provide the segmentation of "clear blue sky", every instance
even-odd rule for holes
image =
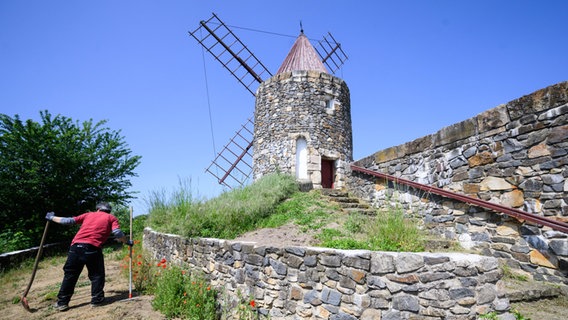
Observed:
[[[273,73],[279,68],[300,30],[300,20],[309,39],[319,39],[330,31],[350,57],[338,75],[346,81],[351,91],[354,155],[356,160],[382,149],[410,141],[547,86],[568,80],[568,1],[479,0],[471,1],[212,1],[86,1],[0,0],[0,113],[38,120],[41,109],[77,120],[107,120],[110,128],[121,131],[133,153],[143,157],[132,186],[140,195],[132,202],[135,214],[145,213],[148,194],[155,191],[170,192],[179,188],[179,180],[190,180],[195,198],[212,198],[223,190],[206,170],[214,156],[213,140],[217,153],[254,111],[254,98],[207,53],[203,59],[201,47],[187,34],[215,12]],[[240,29],[247,28],[285,35],[289,37]]]

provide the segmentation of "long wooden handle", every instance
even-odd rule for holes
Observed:
[[[50,222],[49,219],[46,223],[42,237],[38,251],[36,257],[34,264],[32,273],[31,278],[26,289],[23,294],[22,298],[25,298],[29,292],[30,289],[34,280],[39,262],[41,256],[43,251],[43,247],[46,237]]]
[[[129,299],[133,298],[132,297],[132,266],[133,260],[132,262],[132,257],[133,245],[129,246]],[[133,209],[134,208],[130,207],[130,241],[133,241],[132,237],[133,235],[133,229],[132,231],[133,225]]]

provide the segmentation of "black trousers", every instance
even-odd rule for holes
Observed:
[[[86,266],[88,271],[88,277],[91,283],[91,303],[97,304],[103,302],[104,298],[105,271],[104,264],[104,257],[101,249],[89,244],[75,244],[70,247],[66,263],[63,268],[64,272],[64,278],[58,296],[58,305],[68,305],[71,298],[74,292],[75,287],[84,266]]]

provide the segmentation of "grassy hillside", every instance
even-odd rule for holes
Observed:
[[[218,197],[205,202],[193,198],[193,192],[185,185],[169,196],[155,193],[150,201],[151,206],[147,224],[153,229],[162,232],[176,234],[188,237],[209,237],[227,239],[232,239],[247,232],[261,228],[277,228],[288,223],[293,223],[306,231],[316,231],[320,246],[341,249],[362,249],[392,251],[423,251],[425,236],[416,223],[405,218],[402,210],[394,207],[374,216],[345,213],[336,205],[316,190],[309,192],[300,192],[294,178],[283,174],[269,175],[246,187],[223,193]]]

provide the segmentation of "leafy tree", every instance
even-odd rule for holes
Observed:
[[[0,113],[0,219],[5,227],[1,231],[0,238],[5,240],[17,234],[23,247],[39,243],[45,222],[45,212],[52,211],[61,216],[72,216],[95,207],[96,201],[105,201],[122,206],[134,196],[127,189],[132,186],[129,177],[136,176],[134,170],[140,163],[140,156],[133,156],[119,131],[112,130],[105,126],[106,120],[95,123],[91,120],[80,123],[60,115],[54,117],[47,111],[40,111],[41,123],[30,120],[22,121],[17,114],[13,118]],[[54,231],[50,235],[56,234],[63,235]]]

